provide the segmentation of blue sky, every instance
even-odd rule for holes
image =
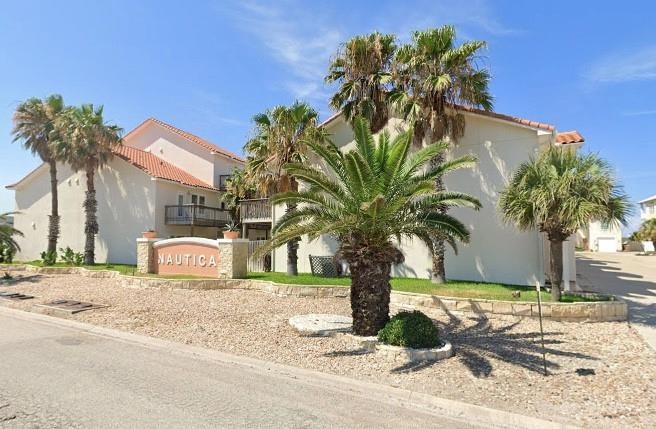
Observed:
[[[578,129],[586,138],[586,149],[598,152],[614,164],[619,178],[634,202],[656,193],[656,34],[653,30],[656,6],[650,2],[628,2],[619,7],[590,7],[589,2],[553,1],[546,2],[480,1],[313,2],[145,1],[25,1],[4,3],[0,19],[0,144],[4,145],[0,162],[0,185],[12,184],[39,163],[10,139],[11,114],[21,100],[60,92],[69,104],[91,102],[105,105],[106,117],[128,131],[147,117],[155,116],[239,153],[250,131],[249,118],[273,105],[306,99],[326,118],[331,112],[326,103],[331,91],[322,82],[328,60],[341,43],[353,35],[376,30],[395,33],[406,40],[411,31],[449,23],[456,25],[461,39],[483,39],[489,43],[485,60],[491,71],[496,111],[555,124],[560,131]],[[1,187],[0,212],[13,209],[13,194]]]

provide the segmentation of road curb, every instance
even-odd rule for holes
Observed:
[[[134,344],[153,349],[165,350],[175,354],[190,356],[198,359],[229,364],[246,368],[253,372],[262,372],[270,376],[277,376],[283,380],[292,378],[297,382],[320,387],[336,392],[347,392],[352,395],[376,399],[382,402],[393,404],[463,421],[476,426],[492,428],[531,428],[535,429],[574,428],[574,426],[465,403],[393,387],[321,372],[240,356],[152,337],[101,327],[77,321],[44,315],[0,306],[0,313],[21,319],[54,325],[94,335]]]

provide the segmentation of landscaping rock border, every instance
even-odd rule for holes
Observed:
[[[387,345],[378,343],[375,347],[375,353],[395,362],[403,364],[425,362],[431,362],[449,358],[454,355],[454,350],[450,342],[446,341],[441,347],[421,349],[416,349],[405,347]]]
[[[90,270],[80,267],[37,267],[30,265],[3,265],[2,270],[23,271],[47,274],[76,274],[93,278],[117,278],[123,287],[137,288],[188,289],[241,289],[258,290],[280,296],[319,298],[333,297],[346,298],[350,296],[349,287],[325,286],[312,286],[281,284],[263,280],[241,279],[173,279],[131,276],[123,275],[117,271],[103,270]],[[530,302],[501,301],[452,297],[392,291],[391,296],[391,304],[410,310],[421,308],[437,309],[447,313],[455,312],[494,315],[509,315],[523,317],[538,317],[538,304]],[[626,321],[628,316],[627,303],[617,298],[611,301],[567,303],[556,303],[548,301],[542,303],[542,317],[560,321],[585,322]]]

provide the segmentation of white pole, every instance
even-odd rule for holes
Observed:
[[[569,292],[571,292],[570,275],[571,258],[570,251],[570,244],[569,240],[565,240],[562,244],[563,248],[563,269],[562,276],[563,286],[562,290]]]

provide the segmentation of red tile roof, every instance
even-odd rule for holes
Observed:
[[[125,140],[128,136],[148,123],[154,123],[180,136],[186,140],[199,146],[211,152],[217,153],[226,157],[243,163],[245,160],[234,153],[220,147],[202,138],[190,133],[173,126],[158,119],[152,117],[147,119],[124,137]]]
[[[183,170],[165,161],[149,152],[148,152],[129,146],[122,145],[114,150],[114,154],[145,172],[152,177],[171,181],[194,187],[199,187],[207,189],[216,190],[214,187],[204,182]]]
[[[458,106],[459,109],[467,112],[515,123],[521,125],[548,131],[554,131],[555,127],[550,124],[540,122],[499,113],[463,106]],[[321,125],[324,126],[341,116],[341,112],[334,114],[324,121]]]
[[[556,143],[560,144],[564,144],[581,143],[585,141],[583,136],[576,130],[571,131],[563,132],[556,134]]]

